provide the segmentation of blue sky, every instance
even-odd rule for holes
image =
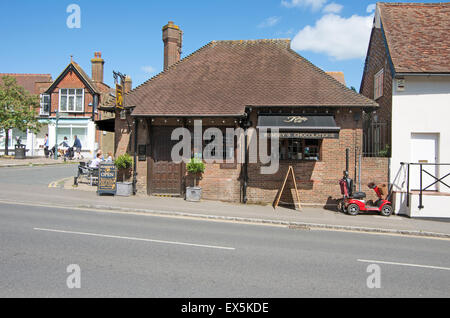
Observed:
[[[182,57],[186,56],[212,40],[230,40],[272,38],[291,38],[293,49],[319,67],[327,71],[344,71],[348,86],[359,88],[373,13],[369,7],[376,2],[369,0],[354,1],[344,0],[174,0],[169,2],[152,0],[141,1],[89,0],[19,0],[0,2],[2,38],[2,48],[0,52],[0,73],[51,73],[54,80],[69,62],[71,54],[87,73],[91,73],[90,61],[96,51],[101,51],[105,62],[105,82],[112,86],[113,82],[112,71],[116,70],[131,76],[135,87],[162,70],[163,60],[162,26],[173,20],[184,32]],[[68,28],[66,22],[70,14],[65,11],[70,4],[77,4],[81,10],[81,28]]]

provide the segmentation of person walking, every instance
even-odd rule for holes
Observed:
[[[77,159],[82,159],[81,151],[82,147],[80,139],[78,139],[77,135],[74,135],[74,143],[72,148],[73,148],[76,160]]]
[[[44,141],[44,152],[45,158],[48,158],[49,156],[49,143],[48,134],[45,134]]]

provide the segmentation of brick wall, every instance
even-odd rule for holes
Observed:
[[[335,113],[336,123],[341,129],[339,139],[323,139],[320,161],[286,161],[280,162],[280,168],[277,173],[269,175],[260,174],[261,163],[249,164],[248,169],[249,181],[247,193],[249,203],[272,203],[285,177],[289,165],[293,166],[302,204],[311,204],[323,206],[327,204],[333,205],[336,199],[341,197],[339,183],[346,163],[345,148],[350,149],[349,166],[350,177],[357,181],[354,174],[355,168],[355,147],[358,157],[361,150],[362,136],[362,120],[355,121],[355,113],[362,111],[348,108],[341,108]],[[205,171],[198,183],[202,188],[203,198],[207,200],[215,200],[239,202],[241,197],[241,177],[242,165],[238,163],[234,164],[222,164],[215,163],[206,165]],[[362,189],[370,196],[373,191],[367,188],[367,182],[387,182],[388,158],[362,158]],[[120,120],[116,115],[116,138],[120,140],[116,155],[124,153],[130,141],[130,136],[127,129],[126,120]],[[149,156],[146,161],[138,162],[137,166],[138,178],[138,192],[146,193],[147,188],[147,177]],[[148,156],[150,153],[149,149],[150,139],[148,131],[150,121],[144,120],[139,126],[138,139],[140,144],[147,144]],[[280,201],[290,204],[294,203],[295,197],[293,183],[289,180]],[[188,186],[193,185],[193,177],[184,173],[184,184]],[[160,123],[156,121],[151,125],[177,125],[172,120]],[[253,120],[254,127],[258,121]],[[129,151],[132,151],[132,144]]]
[[[67,113],[71,117],[87,117],[92,118],[92,106],[89,106],[89,104],[93,103],[93,96],[89,93],[88,89],[78,77],[75,72],[69,72],[58,84],[51,93],[51,112],[53,113],[59,109],[59,90],[62,88],[69,88],[74,89],[72,88],[84,89],[84,113]]]
[[[392,98],[392,73],[388,55],[383,37],[382,30],[378,28],[373,28],[370,41],[369,48],[366,59],[362,83],[361,84],[360,93],[368,98],[373,99],[374,97],[374,77],[376,73],[382,69],[384,70],[383,95],[375,101],[381,106],[377,111],[380,121],[388,122],[388,143],[391,144],[390,140],[391,140],[390,132],[391,122]]]
[[[357,123],[354,119],[355,112],[360,112],[360,110],[352,110],[347,108],[343,108],[335,113],[336,124],[341,128],[339,139],[324,139],[322,142],[320,161],[280,161],[280,169],[276,174],[270,175],[261,175],[260,170],[261,164],[253,164],[249,165],[249,175],[248,202],[253,203],[272,203],[282,185],[289,166],[292,165],[294,170],[301,203],[313,204],[318,205],[334,204],[336,199],[340,197],[340,191],[339,182],[346,167],[346,148],[349,148],[349,170],[351,178],[354,178],[355,162],[355,148],[356,146],[358,155],[361,149],[362,133],[362,124],[360,119]],[[294,204],[295,195],[294,184],[289,180],[281,198],[281,203]]]

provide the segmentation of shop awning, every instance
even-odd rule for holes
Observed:
[[[99,120],[95,121],[95,122],[97,126],[98,130],[112,132],[116,131],[115,130],[115,118],[108,118],[110,119]]]
[[[302,138],[313,139],[334,138],[338,138],[340,129],[337,125],[332,115],[295,115],[290,114],[286,115],[262,115],[258,116],[258,121],[257,128],[274,129],[279,129],[279,138]]]

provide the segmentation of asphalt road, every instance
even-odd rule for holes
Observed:
[[[0,168],[0,185],[7,186],[15,186],[28,185],[45,186],[54,181],[73,176],[76,176],[77,170],[77,164],[67,164],[65,165],[42,166],[26,167],[27,166],[16,167]]]
[[[450,297],[450,241],[442,240],[342,232],[297,230],[279,227],[239,224],[128,214],[122,214],[25,205],[0,204],[0,297]],[[67,269],[72,263],[80,267],[80,288],[69,289],[67,285],[68,274]],[[367,288],[368,268],[373,263],[380,268],[380,288]]]

